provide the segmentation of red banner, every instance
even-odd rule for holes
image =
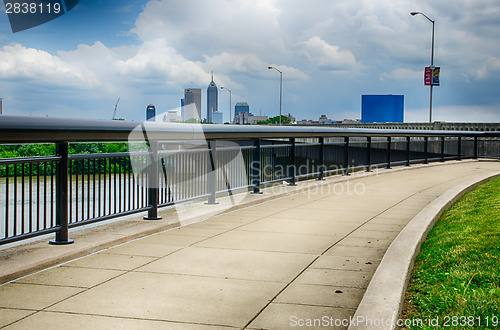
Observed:
[[[426,86],[430,86],[432,83],[432,75],[433,73],[431,67],[425,67],[424,78],[424,85]]]

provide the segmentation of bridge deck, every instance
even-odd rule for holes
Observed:
[[[352,175],[349,181],[338,182],[338,178],[328,178],[326,182],[308,190],[301,189],[301,185],[286,190],[296,189],[297,193],[211,217],[203,221],[138,239],[83,257],[0,286],[0,327],[7,329],[42,329],[66,326],[76,329],[142,328],[147,329],[221,328],[276,329],[293,327],[308,319],[327,318],[330,323],[353,316],[369,282],[387,248],[405,225],[421,210],[442,193],[464,181],[500,170],[500,162],[468,161],[429,166],[415,166],[410,170],[381,170],[382,175]],[[2,261],[2,268],[9,267],[9,262],[22,262],[22,256]],[[51,250],[66,248],[50,246]],[[271,187],[264,193],[269,195]]]

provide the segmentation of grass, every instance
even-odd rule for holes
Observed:
[[[434,329],[438,328],[455,329],[489,329],[500,328],[500,178],[496,178],[478,187],[467,194],[444,213],[429,234],[426,241],[422,245],[420,254],[416,259],[414,268],[406,294],[405,303],[401,319],[408,321],[406,329]],[[410,321],[415,322],[415,326],[410,326]],[[420,324],[416,320],[423,320]]]

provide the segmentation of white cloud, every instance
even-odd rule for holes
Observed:
[[[132,56],[124,60],[116,61],[114,65],[118,74],[127,79],[131,79],[136,82],[159,84],[165,85],[180,84],[192,81],[199,83],[207,79],[207,73],[196,63],[186,59],[173,48],[166,45],[165,40],[159,39],[144,42],[136,49],[136,53]]]
[[[419,78],[422,82],[423,80],[423,69],[422,71],[418,71],[412,70],[405,68],[397,68],[392,71],[387,73],[385,72],[380,75],[381,80],[386,80],[407,81],[418,80]]]
[[[350,71],[359,67],[360,66],[355,57],[350,51],[342,49],[339,46],[331,45],[320,38],[316,36],[306,41],[298,44],[302,46],[300,51],[309,61],[313,65],[318,67],[323,70],[334,71]]]
[[[98,77],[95,73],[80,67],[74,66],[61,60],[59,57],[52,55],[45,51],[32,48],[27,48],[19,44],[3,46],[0,52],[0,78],[10,80],[26,80],[30,82],[37,82],[56,86],[78,88],[86,89],[100,87],[100,82]]]
[[[231,73],[229,72],[238,73],[243,73],[258,76],[262,76],[262,72],[267,68],[268,64],[263,61],[255,54],[241,54],[235,53],[223,52],[213,56],[205,56],[205,63],[199,62],[201,66],[204,65],[207,69],[211,69],[217,72]]]
[[[140,39],[145,41],[159,39],[163,39],[170,45],[189,57],[198,59],[202,55],[212,56],[220,52],[221,48],[230,49],[237,51],[261,50],[276,44],[275,40],[279,37],[279,25],[277,20],[280,10],[275,7],[276,0],[245,0],[241,1],[219,0],[206,1],[188,0],[181,1],[175,0],[153,0],[148,3],[143,11],[136,20],[136,25],[132,30]]]
[[[475,73],[475,75],[478,80],[486,78],[491,75],[493,74],[497,74],[499,73],[494,71],[500,71],[500,58],[495,57],[491,56],[487,56],[483,63],[480,64]]]

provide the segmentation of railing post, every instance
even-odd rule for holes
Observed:
[[[295,183],[296,177],[296,145],[295,138],[290,138],[290,142],[291,146],[290,155],[291,166],[289,167],[289,171],[290,181],[288,185],[291,186],[296,186],[296,181]]]
[[[441,139],[441,162],[444,162],[445,160],[445,139],[444,135]]]
[[[350,175],[348,171],[349,169],[349,137],[344,137],[344,176],[348,176]]]
[[[253,190],[252,194],[263,194],[260,190],[260,185],[261,163],[260,158],[261,150],[261,146],[260,139],[255,139],[254,142],[253,158],[252,165],[252,180]]]
[[[458,148],[457,157],[459,158],[457,158],[460,162],[462,159],[462,154],[461,156],[462,152],[461,150],[462,146],[462,137],[458,137]]]
[[[391,145],[392,139],[389,135],[389,137],[387,137],[387,164],[386,168],[389,169],[391,169]]]
[[[478,159],[478,137],[476,136],[474,136],[474,154],[473,158],[476,159]]]
[[[207,178],[207,190],[209,194],[208,201],[204,204],[213,205],[218,204],[216,201],[216,186],[217,182],[216,171],[217,166],[216,161],[216,140],[207,140],[209,151],[208,175]]]
[[[372,137],[367,137],[367,155],[366,153],[367,161],[367,167],[366,171],[369,172],[371,172],[371,151]]]
[[[275,180],[276,178],[277,159],[277,157],[276,148],[272,147],[271,150],[271,165],[272,167],[271,180]],[[274,145],[274,142],[271,142],[272,145]],[[260,158],[258,160],[260,165]],[[265,171],[262,172],[265,174]],[[258,156],[260,157],[260,155]]]
[[[158,152],[158,141],[154,140],[149,140],[149,149],[150,157],[151,164],[149,168],[147,180],[148,188],[148,207],[149,205],[148,215],[143,218],[146,220],[159,220],[163,218],[158,215],[159,193],[159,175]]]
[[[428,138],[426,135],[424,138],[424,164],[428,164]]]
[[[411,164],[411,138],[412,137],[408,136],[406,138],[406,166],[410,166]]]
[[[74,243],[73,239],[69,239],[69,231],[68,202],[69,204],[68,195],[68,170],[69,166],[68,147],[68,142],[58,142],[56,145],[56,154],[62,158],[58,161],[56,167],[56,225],[60,227],[59,231],[56,232],[55,239],[49,241],[50,244],[57,245],[62,245]]]
[[[324,137],[320,137],[319,140],[320,145],[319,156],[319,164],[320,162],[319,169],[319,174],[317,180],[320,181],[324,180],[324,166],[325,168],[324,161],[324,147],[325,149],[324,142]]]

